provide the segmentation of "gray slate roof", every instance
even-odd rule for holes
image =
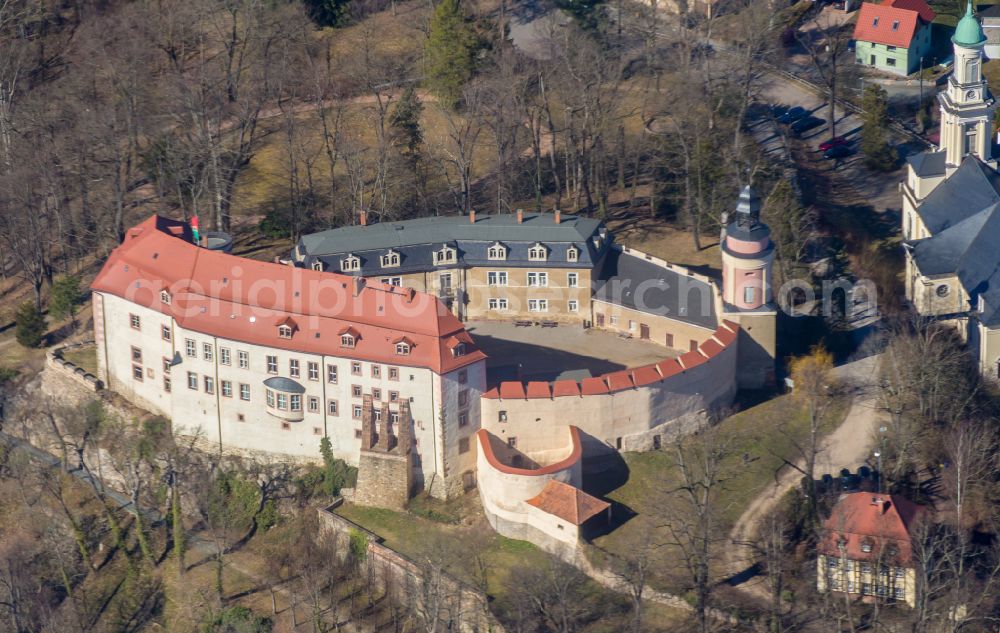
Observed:
[[[623,253],[618,249],[612,249],[608,254],[599,280],[595,280],[595,290],[594,299],[620,305],[651,314],[662,315],[707,328],[715,328],[717,324],[711,287],[707,283],[681,275],[638,257]]]
[[[445,268],[499,265],[486,257],[488,248],[498,242],[508,248],[508,258],[499,264],[508,267],[539,266],[528,258],[528,249],[539,242],[548,248],[547,263],[569,268],[590,268],[597,262],[612,240],[610,233],[598,249],[592,238],[605,230],[600,220],[562,214],[560,224],[555,223],[553,214],[524,213],[522,224],[517,222],[516,214],[478,216],[474,225],[467,216],[439,216],[361,226],[342,227],[304,236],[298,242],[305,258],[302,265],[309,267],[316,260],[322,261],[324,270],[341,272],[341,258],[350,253],[361,259],[361,270],[347,273],[366,276],[381,275],[390,276],[436,269],[432,254],[446,245],[457,249],[458,263],[439,266]],[[380,257],[391,250],[401,254],[400,265],[382,268]],[[579,250],[578,261],[569,263],[566,254],[571,245]]]
[[[288,393],[301,394],[305,392],[305,388],[296,381],[286,377],[274,376],[263,381],[265,386],[274,390]]]
[[[946,170],[946,151],[925,151],[911,156],[907,158],[907,162],[913,167],[915,173],[922,178],[943,175]]]
[[[934,235],[966,219],[1000,200],[1000,176],[990,168],[973,155],[967,155],[957,169],[928,195],[916,209],[930,233]]]

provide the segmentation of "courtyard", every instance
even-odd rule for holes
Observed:
[[[506,380],[547,381],[562,379],[575,380],[656,362],[680,355],[675,351],[648,341],[623,338],[615,334],[593,329],[586,330],[580,325],[561,324],[557,327],[546,328],[537,325],[520,327],[513,323],[490,321],[469,321],[465,325],[481,350],[487,354],[487,378],[490,386]]]

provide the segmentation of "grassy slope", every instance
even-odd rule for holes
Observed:
[[[787,395],[768,401],[727,418],[720,423],[724,436],[732,442],[724,468],[728,477],[718,501],[717,532],[723,538],[752,500],[758,495],[766,492],[782,462],[780,456],[794,457],[793,442],[807,437],[808,425],[803,409]],[[635,512],[636,516],[608,534],[596,539],[589,553],[594,561],[607,563],[607,555],[626,556],[634,545],[656,537],[656,513],[664,492],[678,483],[679,477],[669,450],[664,452],[628,453],[624,455],[630,472],[627,483],[607,495],[608,499]],[[669,546],[658,549],[654,555],[658,561],[652,572],[652,585],[667,590],[679,590],[679,585],[670,579],[672,568],[676,566],[676,552]],[[831,417],[830,429],[841,421],[846,411],[846,402],[841,402]],[[728,546],[722,538],[716,547],[721,548]]]

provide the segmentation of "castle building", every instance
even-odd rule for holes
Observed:
[[[459,321],[433,296],[382,283],[241,258],[195,245],[189,225],[155,216],[131,229],[93,282],[95,330],[100,376],[106,386],[146,409],[170,418],[179,432],[195,433],[225,449],[261,451],[293,456],[318,457],[320,438],[329,437],[335,455],[357,466],[362,449],[382,448],[386,455],[402,435],[405,450],[412,447],[413,484],[441,497],[461,491],[476,461],[468,446],[478,426],[480,395],[485,389],[485,357]],[[382,445],[365,436],[364,418],[379,426]],[[406,420],[413,428],[398,428]]]
[[[177,432],[197,433],[223,452],[258,451],[301,459],[318,459],[320,440],[328,437],[335,456],[359,467],[356,502],[398,508],[419,488],[443,499],[477,486],[494,526],[566,553],[601,519],[607,505],[579,491],[585,457],[596,463],[620,450],[649,450],[690,422],[730,404],[738,387],[758,387],[773,379],[775,314],[771,286],[772,245],[768,227],[760,222],[760,200],[748,187],[742,194],[723,246],[723,283],[618,244],[600,221],[557,213],[434,218],[348,227],[302,237],[288,265],[243,259],[226,253],[232,241],[217,235],[200,239],[188,224],[155,216],[130,230],[93,282],[95,332],[101,381],[134,403],[171,419]],[[487,374],[486,357],[460,319],[476,318],[604,331],[646,342],[663,360],[599,375],[575,368],[552,381],[507,380]]]
[[[516,214],[452,216],[442,216],[369,224],[364,213],[360,224],[302,236],[291,255],[297,266],[355,276],[435,294],[462,319],[503,319],[532,318],[559,321],[580,321],[590,318],[589,304],[592,276],[611,249],[612,238],[599,220],[560,214],[531,214],[519,210]]]
[[[904,240],[906,297],[918,314],[956,326],[976,356],[982,373],[1000,372],[1000,268],[994,242],[1000,234],[1000,178],[993,155],[992,126],[996,103],[982,74],[983,47],[987,40],[970,4],[952,39],[955,63],[946,88],[938,96],[941,119],[940,146],[908,159],[907,179],[902,185],[902,233]]]

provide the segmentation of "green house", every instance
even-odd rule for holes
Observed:
[[[928,56],[932,46],[931,23],[936,15],[924,0],[887,0],[880,4],[864,2],[861,6],[854,31],[856,63],[879,70],[903,76],[916,72],[920,67],[921,59]]]

